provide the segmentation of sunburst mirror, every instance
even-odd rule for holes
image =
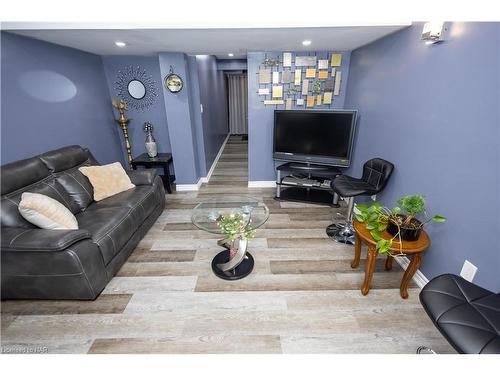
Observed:
[[[158,95],[157,93],[156,84],[151,75],[148,75],[147,72],[139,67],[127,66],[126,68],[118,72],[117,79],[115,83],[115,89],[119,97],[125,101],[129,108],[142,111],[154,104]]]

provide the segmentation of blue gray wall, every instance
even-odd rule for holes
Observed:
[[[2,32],[2,97],[1,162],[5,163],[29,157],[53,149],[72,144],[79,144],[92,150],[98,160],[104,163],[120,160],[123,164],[126,159],[122,143],[122,134],[114,119],[111,98],[116,96],[115,83],[118,72],[128,66],[141,66],[156,81],[158,96],[154,104],[144,111],[128,110],[127,115],[131,120],[129,128],[133,157],[143,153],[145,137],[142,126],[145,121],[153,122],[154,132],[160,152],[172,152],[177,184],[194,184],[207,174],[228,132],[225,83],[222,71],[218,71],[215,58],[211,55],[201,59],[179,53],[162,53],[155,57],[127,56],[101,57],[74,49]],[[178,94],[171,93],[164,88],[162,78],[169,74],[170,64],[184,80],[184,89]],[[205,111],[202,115],[200,108],[202,103]]]
[[[217,69],[220,70],[230,71],[235,70],[247,70],[247,60],[245,59],[220,59],[222,60],[217,60]]]
[[[228,126],[225,83],[223,72],[217,70],[216,57],[210,56],[191,57],[181,53],[159,53],[161,76],[165,77],[169,72],[171,65],[184,81],[184,87],[181,92],[174,94],[163,88],[163,93],[168,125],[168,129],[176,171],[176,180],[178,184],[196,184],[200,177],[205,177],[213,162],[228,132]],[[203,114],[201,110],[201,104],[203,108]]]
[[[1,125],[1,164],[25,158],[57,148],[73,144],[77,144],[90,149],[98,160],[103,163],[118,161],[124,161],[120,143],[119,130],[114,121],[105,74],[100,56],[24,37],[1,32],[1,92],[2,102]]]
[[[273,143],[274,109],[285,109],[285,105],[273,106],[269,105],[265,106],[262,101],[263,97],[258,95],[259,84],[258,77],[258,72],[265,58],[277,58],[282,59],[282,52],[253,52],[248,54],[248,119],[249,151],[249,181],[272,181],[276,180],[275,164],[272,153]],[[344,108],[345,93],[349,74],[349,68],[350,52],[342,52],[342,65],[337,70],[342,71],[341,90],[339,96],[334,96],[332,109],[340,109]],[[316,54],[320,58],[327,58],[329,52],[309,52],[310,55]],[[309,53],[303,52],[293,53],[292,63],[295,60],[295,56],[307,55]],[[305,106],[293,106],[292,109],[306,109]],[[312,109],[316,110],[325,108],[324,106],[316,106]],[[303,69],[303,79],[305,76],[305,69]],[[296,70],[292,64],[292,71]],[[272,85],[266,85],[265,87],[269,87]]]
[[[373,157],[381,157],[393,162],[396,168],[390,182],[379,198],[384,204],[393,205],[402,195],[420,193],[426,195],[430,214],[442,214],[448,218],[447,223],[428,226],[433,244],[425,256],[421,270],[429,278],[447,272],[458,274],[466,258],[479,267],[475,280],[484,287],[500,291],[499,195],[500,161],[499,69],[500,27],[498,23],[452,23],[447,42],[435,45],[426,45],[420,40],[423,24],[417,24],[353,52],[351,56],[350,77],[347,90],[346,107],[358,108],[360,113],[359,128],[352,172],[359,175],[364,161]]]
[[[198,151],[196,141],[196,124],[193,120],[192,113],[193,109],[190,105],[192,93],[190,89],[190,75],[187,56],[181,53],[159,53],[159,61],[161,76],[164,77],[170,73],[171,66],[175,73],[182,77],[184,85],[182,90],[176,93],[172,93],[162,86],[167,119],[169,136],[173,155],[173,162],[176,173],[176,180],[177,184],[196,184],[200,176],[198,161]]]
[[[195,183],[199,177],[206,176],[228,132],[227,109],[226,102],[227,98],[223,71],[218,71],[215,56],[205,55],[199,57],[183,55],[186,66],[184,80],[185,86],[182,93],[189,98],[184,106],[171,106],[167,111],[165,105],[165,95],[172,99],[178,96],[166,90],[163,86],[162,78],[167,74],[169,69],[162,76],[158,57],[122,56],[113,56],[103,57],[104,65],[110,92],[116,97],[115,83],[118,72],[129,66],[139,66],[152,76],[157,84],[158,97],[154,104],[144,111],[128,110],[127,114],[131,119],[129,130],[132,146],[132,153],[134,157],[145,151],[144,143],[145,137],[142,126],[146,120],[154,124],[154,133],[160,152],[172,152],[167,117],[182,113],[187,116],[185,122],[189,116],[193,138],[193,156],[197,173],[183,179],[184,172],[177,176],[177,183]],[[175,124],[170,130],[175,138],[186,128],[178,129]],[[181,157],[183,169],[186,162],[186,154]],[[201,113],[200,103],[203,107],[205,113]],[[180,166],[181,161],[173,163]],[[188,163],[192,163],[191,158]]]
[[[228,117],[227,96],[225,79],[223,71],[217,70],[217,62],[214,56],[197,56],[198,74],[200,98],[203,109],[202,117],[205,158],[205,168],[208,171],[212,165],[229,131]]]
[[[115,82],[120,71],[125,70],[127,66],[139,67],[152,77],[156,84],[156,89],[158,96],[153,105],[143,111],[128,108],[126,114],[131,120],[129,124],[129,135],[132,147],[132,156],[135,157],[145,152],[145,134],[142,128],[145,121],[152,122],[154,127],[153,134],[156,140],[158,147],[158,152],[171,152],[170,142],[166,117],[165,105],[163,97],[162,80],[157,57],[125,56],[103,56],[104,68],[111,97],[118,98]]]
[[[206,176],[207,172],[206,163],[206,155],[204,137],[203,121],[202,119],[201,106],[200,89],[198,69],[198,64],[196,56],[187,56],[188,70],[188,81],[190,93],[189,107],[190,111],[190,115],[193,122],[193,126],[195,138],[196,163],[199,173],[197,177]]]

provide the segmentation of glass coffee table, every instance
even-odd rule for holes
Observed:
[[[229,196],[227,197],[217,198],[199,204],[194,208],[191,219],[193,224],[200,229],[212,233],[221,234],[225,235],[229,225],[235,225],[239,228],[236,232],[232,241],[225,238],[218,241],[218,245],[227,249],[217,254],[212,261],[212,269],[216,276],[226,280],[235,280],[240,279],[250,274],[254,266],[254,260],[251,254],[247,250],[248,240],[241,233],[254,230],[263,225],[269,217],[269,211],[267,206],[262,202],[250,197],[236,196]],[[225,230],[220,227],[224,226]]]

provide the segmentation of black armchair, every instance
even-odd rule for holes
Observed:
[[[345,175],[339,175],[332,181],[331,186],[335,193],[347,200],[348,206],[348,213],[346,222],[343,224],[332,224],[326,228],[326,232],[328,236],[338,242],[354,245],[354,235],[355,231],[352,225],[352,218],[354,203],[353,197],[364,195],[368,196],[376,194],[384,189],[394,169],[394,165],[388,161],[378,158],[374,158],[366,162],[363,167],[363,173],[361,179]]]

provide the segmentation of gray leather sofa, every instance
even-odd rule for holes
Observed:
[[[161,178],[152,170],[127,171],[136,187],[98,202],[93,201],[93,189],[88,179],[78,171],[78,166],[99,165],[90,152],[78,146],[69,146],[31,158],[1,166],[1,299],[72,299],[91,300],[96,298],[120,268],[139,242],[156,220],[165,207],[165,194]],[[79,230],[47,230],[36,227],[24,219],[17,210],[21,195],[25,191],[44,194],[62,202],[75,216],[79,224]]]

